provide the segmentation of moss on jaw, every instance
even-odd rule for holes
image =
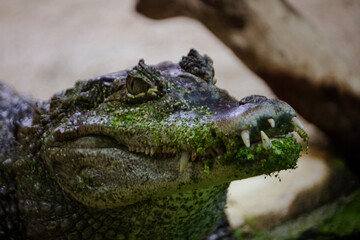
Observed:
[[[300,156],[300,152],[302,151],[302,145],[292,138],[281,138],[272,140],[272,147],[268,149],[263,148],[261,144],[254,144],[249,147],[245,147],[242,143],[236,142],[230,142],[227,148],[227,152],[219,160],[225,164],[230,161],[243,165],[248,163],[249,164],[253,163],[256,161],[261,161],[262,168],[263,174],[269,174],[279,169],[295,169],[297,165],[297,160]]]
[[[216,124],[211,120],[212,112],[208,108],[204,106],[187,109],[184,103],[177,101],[175,103],[170,102],[164,105],[160,104],[159,107],[156,103],[150,104],[146,103],[134,106],[130,106],[126,104],[118,104],[116,107],[107,105],[103,108],[107,111],[109,118],[109,122],[114,129],[114,133],[121,134],[127,134],[132,135],[132,133],[143,134],[143,143],[147,142],[160,148],[164,146],[173,148],[180,152],[188,148],[198,153],[203,155],[207,149],[215,146],[214,138],[212,135],[212,130]],[[181,116],[170,115],[177,112],[174,108],[182,110]]]

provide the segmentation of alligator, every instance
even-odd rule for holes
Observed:
[[[148,65],[141,59],[136,67],[75,83],[75,87],[56,94],[48,101],[36,101],[28,97],[17,94],[8,86],[0,83],[0,220],[0,239],[202,239],[214,229],[218,220],[223,214],[228,186],[231,181],[264,174],[276,174],[279,170],[296,168],[297,160],[305,148],[294,132],[307,142],[307,135],[293,108],[283,101],[256,95],[245,97],[239,101],[217,87],[211,58],[192,49],[178,64],[163,62],[156,65]]]

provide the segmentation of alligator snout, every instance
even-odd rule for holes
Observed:
[[[269,137],[276,137],[285,135],[297,129],[302,129],[304,128],[300,121],[296,118],[296,114],[293,108],[283,101],[275,99],[267,99],[266,97],[258,95],[252,95],[239,100],[239,106],[229,109],[228,110],[215,115],[215,123],[224,134],[230,136],[236,136],[240,135],[246,147],[250,147],[251,142],[260,140],[261,138],[264,147],[269,147],[271,144]]]

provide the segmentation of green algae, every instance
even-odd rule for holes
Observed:
[[[240,141],[230,143],[227,148],[228,150],[225,154],[220,160],[225,163],[231,161],[240,164],[250,164],[260,160],[262,166],[263,174],[269,174],[280,169],[295,169],[297,165],[297,160],[300,156],[302,149],[302,145],[292,138],[281,138],[272,140],[272,147],[268,149],[263,148],[261,144],[254,144],[249,147],[245,147]]]
[[[114,106],[104,108],[108,111],[109,122],[114,129],[114,133],[128,135],[135,133],[143,136],[142,142],[146,145],[154,145],[158,147],[170,147],[176,149],[178,153],[184,150],[184,148],[193,150],[200,154],[205,154],[206,149],[214,147],[216,143],[212,134],[215,125],[213,121],[210,121],[212,114],[206,107],[194,107],[185,112],[187,105],[178,101],[164,105],[150,104],[144,103],[132,108],[125,104],[117,105],[115,111],[111,110]],[[177,115],[172,113],[176,112],[174,108],[179,109],[180,107],[181,114]]]
[[[339,237],[342,237],[357,233],[360,234],[360,188],[351,194],[348,198],[346,203],[341,205],[335,212],[335,213],[324,220],[320,226],[316,231],[319,234],[330,235],[335,235]]]

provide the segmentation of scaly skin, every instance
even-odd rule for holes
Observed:
[[[75,87],[55,95],[49,102],[36,102],[17,96],[4,86],[0,85],[1,120],[0,193],[0,238],[13,239],[202,239],[213,229],[223,212],[227,188],[230,181],[295,167],[302,147],[288,134],[295,130],[306,140],[306,134],[297,121],[294,110],[284,102],[259,96],[250,96],[238,101],[216,86],[211,59],[192,50],[179,64],[166,62],[153,66],[147,66],[142,59],[137,67],[77,83]]]

